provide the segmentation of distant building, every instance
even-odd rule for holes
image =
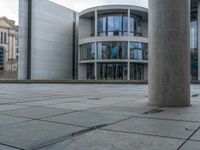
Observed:
[[[16,72],[18,69],[18,28],[15,24],[15,21],[9,19],[5,17],[0,17],[0,72]]]

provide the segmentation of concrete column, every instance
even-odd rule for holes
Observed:
[[[98,13],[96,9],[95,14],[95,37],[97,37],[97,32],[98,28],[97,30],[98,26]]]
[[[128,34],[130,37],[130,9],[128,9]]]
[[[198,2],[198,11],[197,9],[198,13],[198,80],[200,80],[200,2]]]
[[[130,80],[130,42],[128,42],[128,57],[127,55],[128,59],[127,70],[128,77],[127,80]]]
[[[95,44],[95,61],[94,72],[95,80],[97,80],[97,42],[93,43]]]
[[[149,76],[149,104],[151,105],[171,107],[182,107],[190,105],[190,55],[189,44],[190,33],[189,29],[190,25],[190,1],[188,0],[169,0],[149,0]]]

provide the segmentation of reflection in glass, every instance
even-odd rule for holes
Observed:
[[[130,45],[130,59],[137,60],[148,60],[148,44],[139,42],[131,42]]]
[[[198,22],[196,21],[192,21],[190,26],[191,26],[190,38],[190,42],[191,56],[191,72],[192,80],[198,80]]]
[[[97,76],[98,80],[127,80],[127,64],[121,63],[101,63],[97,65]]]
[[[1,72],[4,68],[4,50],[1,46],[0,48],[0,70]]]
[[[130,66],[130,80],[144,80],[144,64],[131,63]]]
[[[97,44],[97,59],[101,60],[104,59],[127,59],[127,42],[100,42],[98,43]]]
[[[94,80],[95,79],[94,70],[95,65],[93,64],[87,64],[87,79],[90,80]]]
[[[109,14],[111,15],[107,15],[99,16],[98,19],[98,36],[124,36],[128,35],[128,19],[127,15],[121,14]]]
[[[80,60],[91,60],[95,59],[95,44],[94,43],[91,43],[87,44],[81,45],[80,50]]]
[[[143,33],[142,28],[142,17],[137,15],[131,15],[130,22],[130,29],[131,35],[138,36],[142,36],[142,31]]]

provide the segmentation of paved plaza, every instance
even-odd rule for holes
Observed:
[[[192,106],[185,108],[169,108],[148,106],[147,103],[148,96],[147,85],[119,84],[57,84],[0,84],[0,150],[179,150],[200,150],[200,85],[191,85],[191,92]]]

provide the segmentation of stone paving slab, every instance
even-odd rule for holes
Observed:
[[[7,150],[4,145],[8,145],[28,150],[33,149],[37,150],[40,146],[44,147],[40,150],[132,150],[176,150],[183,144],[181,148],[197,150],[200,139],[200,131],[195,133],[194,130],[200,127],[200,96],[194,96],[200,92],[200,85],[191,85],[191,93],[192,107],[182,108],[163,108],[147,106],[148,94],[146,85],[125,85],[117,84],[113,85],[93,84],[88,85],[82,84],[78,84],[74,85],[70,84],[9,84],[0,84],[0,149]],[[185,139],[193,134],[190,140],[185,143]],[[70,137],[68,136],[72,133],[77,133]],[[25,120],[30,117],[32,121]],[[79,126],[86,126],[91,128],[85,128]]]
[[[194,132],[200,127],[200,123],[182,122],[177,121],[161,120],[155,119],[137,118],[131,118],[131,119],[120,122],[113,125],[108,126],[103,129],[107,129],[117,131],[130,132],[134,133],[147,134],[161,136],[175,138],[180,138],[187,139]]]
[[[37,149],[40,150],[65,150],[69,144],[73,142],[74,141],[71,137],[71,139],[68,139],[54,144],[44,147]]]
[[[200,124],[200,114],[198,113],[181,111],[175,110],[176,111],[170,110],[166,111],[162,111],[158,113],[152,114],[143,114],[140,116],[149,118],[162,119],[177,120],[179,120],[193,122],[199,122]],[[165,110],[161,108],[160,108],[159,110]]]
[[[68,102],[75,102],[73,103],[77,102],[77,103],[81,100],[77,101],[77,100],[72,98],[68,99],[64,98],[66,99],[56,99],[46,100],[40,101],[34,102],[36,101],[31,102],[27,102],[21,103],[16,104],[16,105],[25,106],[46,106],[51,105],[60,104]]]
[[[29,121],[29,119],[27,119],[15,117],[8,116],[4,115],[0,115],[0,127],[3,126],[4,126],[8,125],[22,122],[27,121]]]
[[[8,115],[11,116],[27,118],[32,119],[40,119],[45,118],[51,116],[62,114],[66,113],[73,112],[73,110],[65,109],[54,108],[38,107],[34,107],[32,108],[27,108],[16,110],[0,112],[0,114]]]
[[[116,114],[104,112],[86,111],[82,111],[78,112],[67,114],[57,116],[53,117],[50,117],[43,120],[50,121],[61,123],[76,125],[87,127],[99,126],[101,125],[110,124],[124,119],[128,118],[133,114],[125,114],[127,113],[121,114]]]
[[[198,140],[200,143],[200,129],[190,138],[193,140]]]
[[[67,125],[58,124],[54,123],[39,121],[30,121],[28,122],[21,123],[13,125],[5,126],[4,126],[0,128],[0,143],[13,146],[24,149],[33,149],[38,146],[56,140],[65,136],[67,136],[72,133],[77,132],[84,129],[84,128]]]
[[[14,148],[2,145],[0,145],[0,150],[20,150],[15,148]]]
[[[85,110],[93,108],[100,107],[103,105],[99,104],[85,103],[84,102],[76,103],[69,102],[65,103],[52,105],[47,106],[53,108],[70,109],[71,110],[77,110],[75,111],[80,110]]]
[[[73,138],[73,140],[72,141],[68,141],[66,145],[62,148],[58,149],[61,150],[176,150],[184,141],[179,139],[175,139],[158,137],[143,135],[126,133],[116,132],[106,131],[96,130],[98,131],[93,131],[83,135]],[[39,149],[42,150],[48,150],[46,149]],[[59,147],[59,144],[57,144],[57,147]],[[55,150],[53,149],[49,148],[51,149],[49,150]],[[60,144],[63,145],[63,143]]]
[[[188,141],[188,142],[184,144],[182,148],[179,150],[200,150],[200,142],[196,141]]]
[[[0,112],[3,111],[11,110],[15,110],[24,108],[28,108],[26,106],[22,106],[12,105],[0,105]]]

